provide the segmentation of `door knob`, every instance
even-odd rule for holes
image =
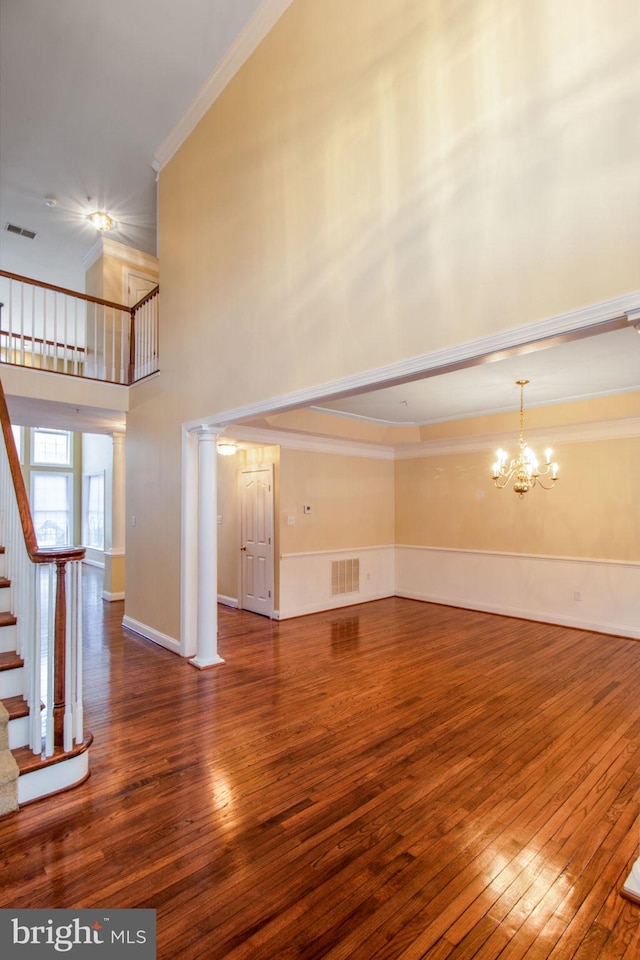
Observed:
[[[246,551],[246,546],[243,546],[239,549],[242,551]]]

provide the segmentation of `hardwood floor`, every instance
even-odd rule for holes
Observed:
[[[640,957],[640,909],[618,893],[639,852],[640,643],[397,598],[280,623],[221,607],[220,650],[226,665],[204,672],[121,628],[122,603],[103,604],[95,570],[85,576],[85,725],[94,733],[90,779],[75,791],[31,805],[0,822],[0,907],[153,907],[157,910],[158,960],[313,960],[460,960],[464,958],[556,960]]]

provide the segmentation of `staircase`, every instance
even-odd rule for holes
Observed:
[[[43,548],[38,547],[3,391],[0,383],[0,531],[5,545],[0,547],[0,816],[11,814],[23,804],[77,785],[89,775],[88,748],[93,738],[83,733],[82,704],[82,587],[81,567],[85,548],[77,547]]]

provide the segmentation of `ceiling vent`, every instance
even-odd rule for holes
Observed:
[[[25,228],[22,228],[14,224],[8,223],[5,228],[7,232],[19,235],[32,240],[36,238],[37,234],[34,232]]]

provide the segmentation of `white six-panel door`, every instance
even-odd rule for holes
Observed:
[[[242,607],[247,610],[268,616],[273,615],[273,467],[269,466],[242,469],[240,478],[241,490],[241,545]]]

